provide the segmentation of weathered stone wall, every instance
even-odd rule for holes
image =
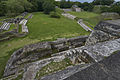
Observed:
[[[17,36],[14,34],[17,34],[17,30],[16,29],[12,29],[14,30],[8,32],[2,33],[0,33],[0,42],[6,41],[11,39]]]
[[[73,75],[72,75],[69,77],[63,80],[120,80],[120,72],[119,74],[120,70],[119,67],[120,69],[120,52],[119,52],[115,54],[114,54],[109,57],[104,59],[104,60],[94,64],[89,67],[86,68],[86,69],[79,71]],[[52,80],[50,79],[53,75],[50,77],[47,78],[49,79],[42,79],[45,80]],[[55,79],[53,80],[57,80],[59,79]]]
[[[94,29],[96,30],[92,32],[87,40],[86,45],[94,45],[95,43],[107,41],[115,39],[120,38],[120,26],[118,25],[114,25],[116,24],[109,23],[106,21],[102,21],[97,25],[96,25]]]
[[[81,65],[77,65],[73,67],[70,67],[64,70],[56,72],[52,74],[47,75],[41,78],[41,80],[64,80],[64,79],[69,77],[78,72],[84,72],[84,70],[82,70],[94,64],[97,64],[98,62],[103,60],[107,57],[111,56],[113,53],[114,52],[120,50],[120,38],[118,39],[117,39],[109,41],[98,43],[94,45],[79,47],[80,48],[70,49],[70,50],[58,53],[55,55],[53,56],[58,56],[62,55],[60,56],[65,55],[66,57],[73,58],[81,58],[77,56],[83,56],[87,59],[90,59],[88,60],[93,62],[93,63]],[[110,64],[108,65],[113,64],[115,63],[108,62]],[[75,78],[75,77],[71,79],[69,80],[74,80]],[[94,75],[89,74],[89,76],[93,76]],[[91,80],[95,78],[93,77],[92,78]],[[105,79],[101,79],[99,80],[103,80]],[[79,76],[80,74],[82,78],[82,76],[80,73]],[[91,59],[88,58],[90,57]],[[87,80],[89,79],[84,79]],[[103,65],[102,67],[104,67]],[[95,68],[95,69],[97,68],[93,67]],[[115,60],[115,57],[114,58]],[[81,67],[82,66],[84,67]],[[95,71],[94,69],[93,70]],[[96,75],[96,72],[95,73]]]
[[[79,37],[67,39],[59,39],[56,41],[46,42],[42,42],[34,44],[28,45],[14,52],[10,59],[9,60],[6,66],[4,76],[8,76],[12,74],[14,74],[22,69],[23,69],[23,66],[21,69],[21,66],[19,65],[25,64],[39,60],[41,58],[49,55],[49,56],[54,53],[70,49],[70,48],[74,48],[78,46],[79,46],[79,47],[84,45],[86,40],[89,37],[87,36],[81,36]]]
[[[16,29],[13,30],[8,32],[2,33],[0,33],[0,39],[1,39],[8,36],[9,35],[11,35],[17,33]]]
[[[50,42],[53,49],[56,49],[57,51],[58,52],[66,50],[77,47],[83,46],[85,44],[86,40],[88,37],[89,36],[81,36],[77,37],[68,39],[59,39],[55,41],[51,42]]]
[[[12,29],[14,30],[3,33],[0,33],[0,42],[6,41],[12,39],[16,37],[23,37],[27,35],[27,33],[17,33],[17,29]]]
[[[120,37],[120,25],[115,24],[117,25],[103,21],[102,21],[97,25],[96,25],[94,29],[96,30],[100,30],[109,34],[113,36]]]

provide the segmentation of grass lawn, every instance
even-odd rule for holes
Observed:
[[[32,19],[31,18],[28,24],[27,24],[29,29],[29,33],[30,32],[28,36],[29,38],[34,39],[44,40],[49,39],[54,39],[62,37],[70,37],[84,35],[88,35],[89,33],[90,32],[86,32],[82,27],[79,27],[81,26],[77,24],[76,21],[71,20],[64,17],[63,16],[59,19],[54,18],[50,18],[49,15],[46,15],[42,13],[37,12],[39,13],[33,13],[33,15],[34,15]]]
[[[15,39],[4,42],[1,42],[0,45],[0,79],[3,73],[4,69],[4,68],[11,54],[16,50],[28,44],[36,43],[42,41],[54,40],[58,38],[62,38],[64,37],[68,38],[69,37],[73,37],[82,35],[86,35],[90,34],[90,32],[86,32],[81,26],[76,23],[76,21],[68,19],[62,16],[60,19],[50,18],[49,15],[46,15],[42,13],[38,12],[34,13],[33,14],[33,18],[29,20],[27,25],[29,30],[29,34],[26,37],[22,38],[15,38]]]
[[[98,24],[100,20],[101,21],[102,20],[100,14],[98,14],[90,12],[84,12],[86,11],[82,12],[76,12],[70,11],[72,12],[68,12],[71,14],[83,19],[85,21],[94,27],[94,26]]]

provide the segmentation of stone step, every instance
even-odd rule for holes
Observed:
[[[80,27],[82,27],[87,31],[92,31],[90,32],[94,31],[87,26],[81,21],[78,21],[78,24],[82,26]]]

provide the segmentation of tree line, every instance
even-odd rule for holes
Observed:
[[[73,6],[71,5],[76,5],[86,11],[97,12],[97,13],[110,12],[115,12],[120,14],[120,0],[119,2],[115,2],[115,0],[94,0],[94,1],[90,3],[86,2],[82,3],[78,2],[72,2],[69,0],[61,0],[60,2],[56,2],[56,5],[60,7],[61,8],[70,8]]]
[[[45,14],[49,14],[52,10],[53,11],[55,12],[56,8],[55,10],[55,6],[57,6],[61,8],[70,8],[73,6],[71,5],[76,5],[86,11],[96,11],[98,10],[98,6],[97,8],[94,6],[98,5],[102,5],[103,6],[99,7],[100,11],[97,11],[101,13],[104,12],[116,12],[120,14],[120,2],[116,2],[113,0],[94,0],[94,1],[90,3],[86,2],[83,3],[79,2],[73,2],[69,0],[63,0],[59,1],[51,0],[0,0],[0,16],[7,16],[9,17],[16,16],[24,12],[34,12],[41,11],[45,13]]]
[[[23,12],[33,12],[42,11],[47,14],[51,13],[50,12],[55,10],[55,7],[54,0],[0,0],[0,16],[10,16],[8,17],[16,16]]]

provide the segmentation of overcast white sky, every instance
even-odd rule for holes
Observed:
[[[72,1],[76,1],[85,2],[90,2],[94,0],[70,0]],[[114,0],[116,1],[120,1],[120,0]],[[57,0],[55,1],[59,1],[61,0]]]

